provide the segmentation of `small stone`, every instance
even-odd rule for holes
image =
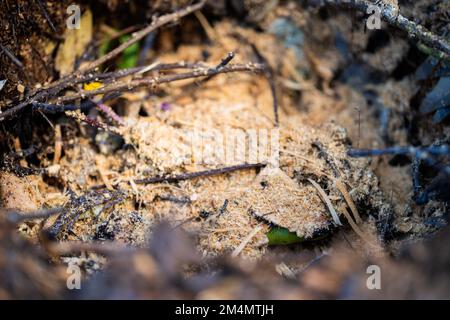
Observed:
[[[22,84],[18,84],[17,87],[18,92],[22,94],[25,92],[25,88]]]
[[[52,177],[57,177],[59,174],[61,166],[57,164],[54,165],[50,165],[52,166],[47,167],[46,171],[49,176]]]

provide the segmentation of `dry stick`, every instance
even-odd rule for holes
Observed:
[[[443,37],[434,34],[424,27],[408,19],[400,14],[392,6],[386,5],[388,6],[379,7],[381,15],[381,18],[390,24],[405,31],[411,37],[418,39],[430,47],[434,48],[445,53],[448,57],[450,54],[450,42]],[[366,0],[323,0],[327,4],[350,7],[361,11],[367,13],[369,7],[374,6],[374,4]]]
[[[247,235],[239,245],[240,246],[236,247],[234,251],[232,252],[231,257],[236,258],[240,253],[245,247],[252,239],[262,228],[261,226],[257,226]]]
[[[45,18],[52,30],[56,33],[57,31],[46,9],[44,5],[41,0],[37,0],[38,5]]]
[[[334,159],[329,155],[324,146],[318,141],[312,142],[312,146],[319,150],[319,156],[325,159],[326,163],[332,168],[334,174],[334,178],[329,177],[334,183],[338,190],[341,192],[350,208],[352,213],[354,216],[357,223],[362,223],[362,220],[360,216],[357,208],[346,188],[344,184],[341,182],[340,178],[341,174],[340,171],[336,165]]]
[[[54,151],[53,164],[55,165],[59,164],[60,159],[62,154],[63,141],[62,138],[61,125],[59,124],[58,123],[55,127],[55,142]]]
[[[308,179],[308,180],[317,190],[319,192],[320,196],[327,206],[331,215],[333,219],[333,220],[337,225],[342,226],[342,224],[337,213],[334,208],[331,202],[325,192],[322,188],[318,183],[311,179]]]
[[[220,69],[212,68],[195,70],[191,72],[169,75],[160,77],[136,79],[126,82],[117,82],[101,88],[94,90],[87,91],[83,90],[77,93],[58,98],[56,103],[64,103],[73,101],[82,98],[86,98],[111,92],[126,91],[130,91],[139,87],[146,86],[154,86],[159,84],[183,80],[193,78],[215,75],[220,73],[239,72],[245,71],[256,72],[260,72],[264,70],[264,66],[257,64],[250,63],[243,65],[230,65]]]
[[[90,126],[98,128],[117,134],[119,134],[119,130],[117,128],[104,123],[96,119],[87,116],[81,113],[75,113],[72,111],[68,111],[70,112],[66,112],[66,115],[73,118],[74,119],[78,120],[87,124]]]
[[[16,106],[7,110],[0,114],[0,121],[12,116],[29,104],[40,104],[35,102],[45,97],[50,97],[51,95],[55,95],[60,91],[64,89],[69,85],[73,85],[86,82],[109,79],[110,80],[114,80],[136,74],[140,74],[152,71],[158,71],[180,69],[195,69],[206,68],[205,64],[199,63],[192,63],[181,61],[183,62],[154,64],[147,66],[139,67],[104,73],[90,74],[76,78],[70,82],[61,83],[61,86],[53,88],[51,92],[42,91],[32,98],[28,99]],[[63,106],[58,106],[63,110]]]
[[[224,67],[228,65],[235,56],[235,53],[233,52],[229,52],[226,57],[222,59],[220,63],[215,67],[217,70],[218,71],[222,70]],[[200,83],[203,83],[211,79],[216,75],[212,75],[203,79]]]
[[[192,5],[173,13],[161,16],[155,20],[148,26],[132,35],[130,39],[111,51],[105,55],[90,63],[78,71],[74,74],[66,77],[65,81],[73,79],[78,77],[98,67],[102,64],[112,59],[117,56],[130,46],[135,43],[139,41],[145,37],[159,28],[173,21],[179,20],[180,18],[190,14],[195,11],[201,9],[206,1],[207,0],[201,0],[198,4]]]
[[[251,42],[245,38],[239,36],[239,38],[243,38],[251,48],[254,53],[257,57],[260,63],[261,63],[266,66],[265,75],[269,84],[273,99],[273,108],[275,120],[275,125],[279,127],[279,122],[278,101],[278,97],[276,89],[275,76],[274,72],[265,56],[261,53],[254,43]]]
[[[112,72],[92,74],[84,75],[72,80],[72,81],[60,83],[60,85],[55,87],[48,87],[44,90],[37,93],[34,97],[29,98],[12,108],[8,109],[2,113],[0,113],[0,121],[1,121],[15,115],[15,114],[26,106],[32,104],[39,104],[37,101],[44,98],[49,98],[55,95],[69,86],[81,83],[89,82],[95,80],[113,80],[129,76],[135,74],[140,74],[151,71],[171,70],[178,69],[188,69],[205,68],[205,64],[199,63],[178,62],[176,63],[162,63],[158,64],[121,70]],[[45,90],[51,90],[50,92]]]
[[[9,212],[7,215],[7,220],[11,223],[16,224],[23,221],[29,220],[33,220],[47,218],[62,212],[65,208],[50,208],[52,209],[41,210],[33,212],[25,213],[27,212]]]
[[[59,105],[55,104],[47,103],[32,102],[31,104],[34,109],[47,113],[54,114],[68,111],[72,111],[89,109],[95,107],[97,103],[104,103],[108,101],[113,100],[120,97],[122,93],[114,93],[103,96],[100,100],[96,101],[88,100],[83,102],[79,105]]]
[[[130,75],[144,73],[150,71],[181,69],[183,68],[190,69],[205,67],[202,63],[194,63],[178,62],[176,63],[163,63],[152,66],[152,65],[121,70],[113,72],[91,74],[79,77],[70,81],[65,81],[54,87],[48,87],[44,90],[51,90],[51,92],[43,91],[38,92],[36,96],[27,99],[16,106],[7,110],[0,114],[0,121],[1,121],[15,115],[19,111],[27,105],[33,104],[39,107],[40,104],[45,110],[45,112],[52,112],[50,111],[60,112],[65,111],[65,106],[59,105],[50,105],[37,102],[38,100],[51,97],[70,86],[81,83],[89,82],[95,80],[99,80],[108,79],[113,80],[128,76]],[[119,95],[112,97],[111,99],[119,97]],[[78,108],[69,108],[72,109],[80,109]],[[102,101],[106,101],[104,98]]]
[[[370,241],[356,223],[353,219],[350,214],[345,207],[342,207],[342,212],[345,217],[349,223],[355,233],[363,240],[370,245],[376,248],[378,248],[378,246]]]
[[[253,164],[243,164],[227,167],[196,172],[182,174],[148,178],[133,181],[137,184],[151,184],[165,182],[170,183],[202,177],[217,175],[223,174],[236,171],[263,167],[266,164],[258,163]]]
[[[215,42],[217,35],[213,28],[208,21],[201,11],[197,11],[194,13],[204,30],[207,36],[211,42]]]
[[[349,206],[354,217],[357,223],[361,224],[362,220],[359,214],[359,212],[351,196],[348,192],[344,184],[339,180],[334,178],[334,182],[337,188],[341,193],[344,197],[345,200]]]
[[[96,103],[97,108],[100,110],[107,116],[111,119],[118,123],[119,125],[123,126],[125,125],[125,121],[109,106],[99,102],[100,103]]]
[[[216,66],[216,69],[220,69],[224,67],[229,64],[230,61],[235,57],[235,53],[233,52],[229,52],[226,57],[222,59],[220,63]]]
[[[194,81],[194,82],[187,85],[183,88],[183,95],[187,95],[193,90],[204,84],[208,81],[212,79],[216,75],[213,75],[206,77],[199,81]],[[229,52],[226,57],[222,59],[220,63],[215,67],[219,74],[221,70],[227,65],[228,65],[235,56],[235,52]]]
[[[102,73],[90,74],[79,78],[74,80],[74,84],[83,83],[92,81],[105,80],[116,80],[125,77],[133,75],[137,75],[153,71],[161,71],[179,69],[192,69],[207,68],[206,64],[198,63],[190,63],[182,61],[181,62],[171,63],[160,63],[137,67],[115,71]]]
[[[34,102],[36,102],[40,99],[44,98],[49,94],[45,91],[39,91],[33,98],[29,98],[24,101],[21,102],[17,105],[0,113],[0,121],[2,121],[15,115],[21,110]]]
[[[279,126],[279,121],[278,102],[278,97],[277,95],[275,82],[273,78],[273,75],[269,75],[268,78],[269,83],[272,94],[273,100],[273,107],[275,119],[275,122],[276,126]]]
[[[332,170],[335,177],[337,178],[341,176],[341,174],[333,158],[327,151],[321,142],[317,141],[316,141],[311,144],[311,145],[319,151],[319,157],[323,158],[328,165]]]
[[[189,95],[191,92],[207,82],[207,81],[211,80],[214,76],[209,76],[199,81],[195,81],[192,83],[183,86],[183,90],[182,96]],[[220,63],[215,68],[219,71],[224,67],[231,62],[231,60],[235,57],[235,53],[233,52],[229,52],[226,57],[222,59]],[[175,97],[174,100],[178,99],[178,97]]]
[[[100,58],[90,63],[84,67],[79,70],[78,74],[83,74],[92,70],[98,67],[107,61],[117,56],[127,48],[133,44],[141,40],[147,35],[152,32],[164,25],[170,22],[175,21],[198,10],[202,8],[206,1],[207,0],[201,0],[200,2],[194,5],[185,8],[179,11],[170,14],[164,15],[158,18],[145,28],[135,33],[130,39]]]
[[[109,255],[115,255],[121,253],[128,253],[137,252],[138,249],[128,246],[123,245],[118,242],[99,242],[101,241],[93,242],[82,242],[78,241],[68,242],[56,242],[48,241],[44,243],[45,249],[49,252],[54,254],[63,255],[86,251],[89,252],[96,252],[96,253],[108,256]]]
[[[0,45],[1,52],[4,52],[12,61],[15,64],[20,68],[23,68],[23,66],[22,62],[19,61],[17,57],[14,56],[9,49],[1,44]]]
[[[134,74],[140,74],[151,71],[169,70],[178,69],[197,69],[190,73],[193,77],[201,77],[205,74],[202,70],[208,70],[204,64],[198,63],[176,62],[178,63],[166,63],[154,64],[147,66],[127,69],[113,72],[93,74],[76,79],[74,83],[81,83],[90,81],[103,79],[114,80]],[[215,75],[222,73],[241,71],[249,71],[258,72],[263,71],[260,65],[253,64],[241,65],[232,65],[230,69],[225,69],[226,64],[231,60],[232,54],[229,53],[227,57],[223,59],[221,63],[209,72],[213,73],[216,71]],[[69,98],[66,97],[58,99],[57,104],[42,104],[44,103],[30,102],[35,106],[43,111],[53,113],[79,109],[81,109],[75,106],[67,106],[60,104],[63,102],[67,102]],[[120,82],[116,82],[112,85],[118,86],[117,85],[121,84],[120,88],[115,87],[111,90],[111,85],[103,87],[102,89],[108,88],[107,91],[115,91],[114,98],[122,95],[116,91],[125,90],[130,90],[135,88],[135,84]],[[190,78],[189,74],[185,74],[181,76],[176,74],[163,78],[158,78],[158,83],[162,83],[180,80]],[[92,91],[79,91],[79,97],[87,97],[93,95],[95,96],[99,91],[90,90]],[[111,99],[102,99],[101,103]],[[146,85],[149,83],[143,83],[138,86]],[[0,115],[6,118],[5,113]],[[86,92],[90,92],[90,94],[85,94]],[[94,101],[92,105],[97,104]]]

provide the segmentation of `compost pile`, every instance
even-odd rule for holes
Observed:
[[[450,5],[444,1],[225,1],[80,1],[76,28],[70,28],[69,1],[6,1],[1,2],[0,93],[0,298],[144,298],[233,299],[388,298],[440,298],[449,296],[448,218],[450,177],[449,155],[450,75]],[[382,290],[368,290],[366,269],[373,264],[383,269]],[[81,291],[68,288],[68,267],[81,269]],[[367,28],[371,4],[380,10],[380,28]],[[250,150],[256,143],[257,155],[235,150]]]

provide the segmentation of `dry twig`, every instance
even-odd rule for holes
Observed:
[[[160,84],[177,81],[200,77],[207,77],[216,75],[220,73],[240,72],[244,71],[257,72],[264,70],[264,67],[258,64],[249,63],[244,65],[241,64],[229,65],[225,67],[217,69],[216,67],[203,69],[197,69],[190,72],[168,75],[159,77],[145,78],[113,83],[95,90],[88,91],[84,90],[73,94],[64,96],[57,99],[57,103],[67,103],[82,98],[86,98],[102,94],[113,92],[130,91],[139,87],[149,86],[152,87]]]
[[[337,225],[342,226],[342,224],[340,221],[339,217],[332,204],[330,200],[323,189],[322,188],[318,183],[311,179],[308,179],[308,180],[317,190],[319,192],[320,196],[327,206],[331,215],[333,219],[333,220]]]
[[[178,175],[157,177],[147,178],[133,181],[137,184],[149,184],[165,182],[172,183],[184,180],[188,180],[196,178],[216,175],[223,174],[235,171],[250,169],[255,168],[260,168],[265,165],[261,163],[254,164],[244,164],[227,167],[196,172],[182,174]]]
[[[236,249],[232,252],[231,256],[236,258],[245,247],[252,239],[262,228],[261,226],[257,226],[246,236]]]
[[[418,39],[428,46],[436,49],[444,53],[448,56],[450,55],[450,42],[446,39],[433,33],[421,25],[418,24],[401,15],[394,7],[387,5],[383,6],[377,6],[380,8],[381,18],[390,24],[406,32],[409,37]],[[365,13],[367,13],[368,9],[375,4],[365,0],[322,0],[326,4],[340,6],[345,6],[356,9]]]
[[[19,223],[23,221],[40,219],[47,218],[54,215],[61,213],[64,209],[65,208],[52,208],[50,209],[46,209],[33,212],[26,213],[22,212],[15,212],[15,211],[7,213],[7,218],[8,222],[15,224]]]

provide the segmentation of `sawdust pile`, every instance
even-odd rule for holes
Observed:
[[[53,229],[58,237],[70,240],[112,239],[139,246],[145,245],[153,225],[162,220],[168,221],[175,227],[180,227],[197,236],[199,249],[206,256],[233,252],[245,241],[238,254],[255,258],[264,255],[268,244],[266,233],[274,226],[286,228],[302,239],[311,240],[331,235],[337,225],[332,216],[332,210],[345,222],[342,212],[348,206],[353,210],[354,202],[363,203],[381,217],[390,210],[378,187],[378,180],[371,171],[366,160],[352,160],[345,155],[349,145],[346,130],[331,122],[311,126],[306,118],[293,114],[287,115],[285,110],[295,110],[289,99],[283,100],[280,127],[274,127],[271,92],[266,77],[248,74],[219,75],[198,87],[185,82],[170,85],[171,97],[152,96],[147,99],[139,99],[140,93],[128,94],[130,101],[124,100],[126,124],[119,135],[99,130],[94,141],[82,136],[68,137],[70,130],[62,125],[63,154],[56,164],[47,163],[47,175],[64,185],[66,192],[58,192],[56,188],[40,177],[31,178],[38,187],[30,196],[43,198],[46,206],[64,205],[71,199],[83,197],[83,208],[72,206],[75,218],[71,221],[49,221],[45,224]],[[169,174],[176,174],[223,167],[217,158],[201,163],[193,157],[189,136],[194,129],[206,132],[218,131],[226,136],[228,130],[266,130],[279,139],[279,153],[264,155],[257,160],[268,165],[258,173],[253,170],[180,182],[176,185],[164,183],[153,185],[139,185],[134,182],[143,178]],[[241,32],[255,40],[261,52],[276,47],[274,37],[270,35],[259,35],[248,30],[236,30],[230,23],[222,23],[215,28],[222,45],[211,48],[199,46],[181,46],[175,53],[161,56],[159,61],[199,61],[203,50],[208,50],[210,62],[218,61],[229,52],[241,47],[232,32]],[[251,61],[253,52],[240,49],[236,60]],[[203,143],[202,148],[219,149],[221,142],[211,139]],[[325,193],[326,200],[311,180],[318,183]],[[117,150],[122,138],[128,146]],[[95,188],[102,184],[107,188],[100,193]],[[266,58],[273,61],[277,55],[274,51]],[[186,88],[190,88],[192,95],[184,95]],[[138,114],[141,109],[146,111],[145,117]],[[336,183],[343,187],[344,193],[336,187]],[[251,233],[253,238],[245,239]]]

